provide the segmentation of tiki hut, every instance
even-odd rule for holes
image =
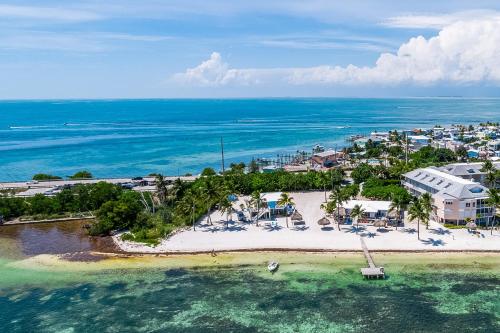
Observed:
[[[291,217],[292,222],[294,226],[300,226],[305,225],[305,221],[303,219],[302,215],[296,210],[295,210]]]
[[[330,220],[325,217],[324,217],[317,221],[318,225],[319,225],[323,226],[331,224]]]
[[[386,221],[382,220],[378,220],[373,223],[374,226],[379,228],[384,227],[386,227]]]
[[[296,210],[295,210],[291,217],[291,220],[294,221],[302,221],[303,219],[302,215]]]

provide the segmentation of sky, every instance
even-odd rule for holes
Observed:
[[[133,98],[221,98],[244,97],[410,97],[439,96],[500,97],[500,1],[431,1],[353,0],[349,1],[319,0],[261,1],[211,0],[88,0],[0,1],[0,99]]]

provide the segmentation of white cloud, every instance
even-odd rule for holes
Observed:
[[[469,21],[473,19],[480,20],[500,20],[500,13],[496,11],[482,10],[469,10],[446,14],[418,15],[402,15],[388,18],[381,24],[388,27],[399,28],[435,29],[441,29],[454,23],[462,21]]]
[[[88,21],[100,19],[101,16],[91,11],[72,9],[65,9],[53,7],[20,6],[12,5],[0,5],[0,17],[6,18],[27,19],[33,19],[57,21]]]
[[[458,84],[491,83],[500,84],[500,20],[483,20],[459,21],[443,28],[438,35],[428,39],[418,36],[401,45],[396,53],[382,53],[373,67],[359,67],[351,64],[345,67],[335,66],[322,66],[303,68],[279,68],[269,69],[249,68],[243,69],[231,68],[223,62],[219,53],[214,52],[209,59],[195,67],[174,75],[176,80],[189,84],[208,86],[218,86],[232,84],[255,84],[280,82],[288,84],[331,84],[336,85],[377,84],[392,85],[404,83],[427,85],[443,82]]]
[[[208,60],[204,61],[196,67],[187,69],[185,73],[179,73],[174,75],[174,79],[184,83],[205,86],[216,86],[234,83],[245,85],[265,83],[268,80],[272,79],[279,74],[286,74],[286,70],[276,69],[233,69],[229,68],[228,64],[223,62],[221,56],[218,52],[213,52]]]
[[[45,31],[27,31],[25,32],[0,34],[0,49],[7,50],[18,50],[22,49],[52,51],[58,51],[84,53],[102,52],[113,49],[117,46],[109,41],[122,41],[144,43],[151,43],[160,42],[173,39],[169,36],[159,35],[140,35],[124,33],[105,32],[83,33],[57,33]]]

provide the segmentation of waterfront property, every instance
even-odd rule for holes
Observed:
[[[419,196],[425,193],[431,193],[433,201],[433,214],[432,218],[441,223],[459,224],[466,224],[466,219],[470,219],[479,224],[485,224],[490,222],[493,216],[493,209],[485,204],[488,197],[487,188],[478,183],[449,174],[434,167],[428,167],[414,170],[403,175],[403,185],[412,195]]]
[[[271,218],[277,216],[283,216],[285,215],[285,211],[286,209],[289,213],[292,208],[293,207],[284,206],[279,204],[280,199],[282,195],[282,192],[272,192],[268,193],[263,193],[262,196],[263,203],[264,201],[266,205],[265,212],[266,212],[268,217]]]
[[[342,205],[346,216],[350,216],[353,209],[356,205],[360,206],[364,211],[363,215],[359,220],[360,223],[371,223],[378,219],[386,218],[390,209],[391,201],[383,201],[361,200],[350,200]]]
[[[320,168],[324,167],[328,168],[338,164],[340,159],[343,159],[344,155],[343,152],[338,152],[335,150],[329,150],[321,152],[320,152],[313,154],[312,158],[311,159],[312,167],[314,168],[318,167]]]

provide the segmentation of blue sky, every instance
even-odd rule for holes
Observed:
[[[421,1],[417,2],[397,1],[208,1],[113,0],[103,1],[0,1],[0,99],[35,98],[115,98],[307,96],[487,96],[500,97],[500,4],[496,1]]]

